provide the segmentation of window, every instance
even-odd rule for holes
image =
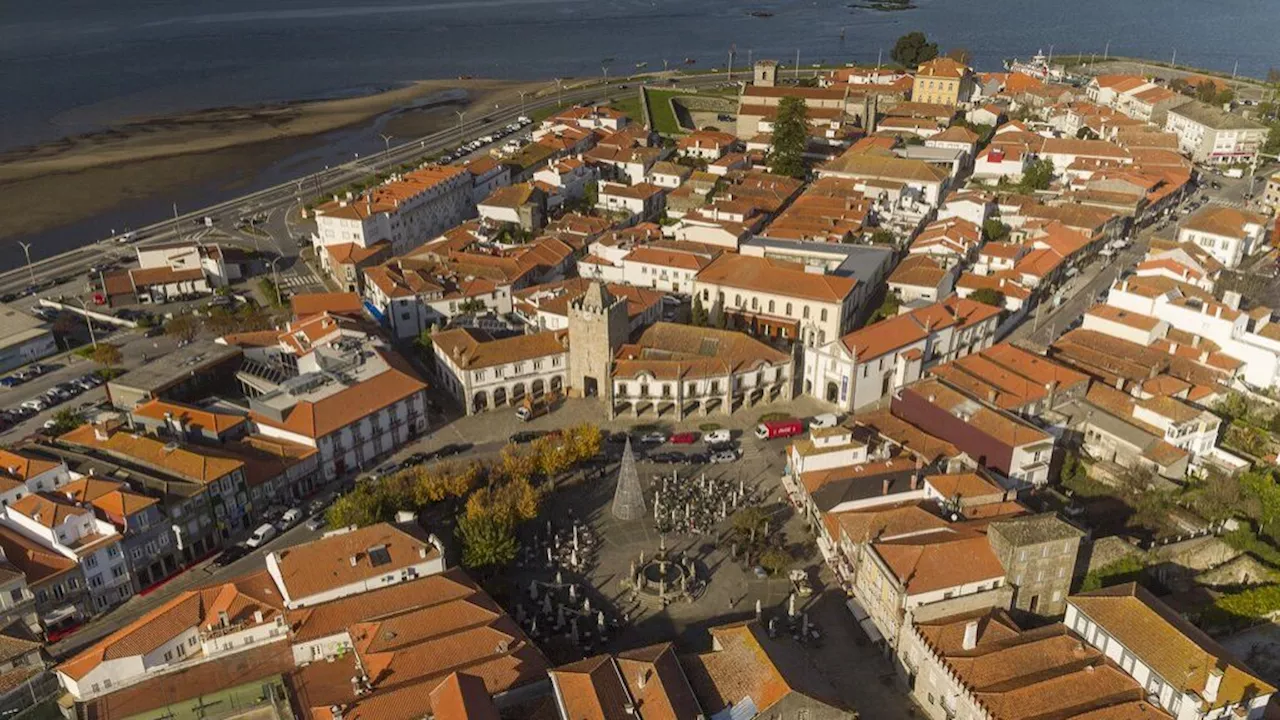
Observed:
[[[114,578],[119,578],[124,575],[125,571],[123,565],[118,565],[112,569],[112,574]]]
[[[90,569],[95,568],[98,564],[98,560],[96,555],[86,558],[85,562],[85,566]]]
[[[130,555],[133,560],[136,561],[141,559],[143,555],[142,548],[138,547],[134,547],[131,551]]]
[[[820,311],[820,321],[826,322],[828,318],[828,310],[824,308]]]
[[[802,313],[803,319],[810,319],[810,307],[806,305],[803,309]]]
[[[168,662],[172,661],[173,655],[172,651],[167,651],[164,655],[164,659],[167,663]]]
[[[758,310],[758,298],[753,296],[751,299],[751,308],[753,311]]]
[[[11,600],[15,603],[20,603],[23,599],[23,592],[21,588],[17,589],[13,589],[10,593]]]
[[[792,304],[788,302],[785,307],[785,314],[788,318],[792,315]]]
[[[160,547],[167,547],[170,541],[169,536],[167,533],[158,536],[157,541]]]
[[[771,314],[775,312],[775,300],[769,300],[768,305],[768,312]]]

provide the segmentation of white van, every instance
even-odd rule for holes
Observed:
[[[809,423],[810,428],[828,428],[836,426],[840,420],[837,415],[830,413],[818,415],[812,418]]]
[[[251,536],[245,543],[246,546],[255,549],[263,545],[275,536],[277,532],[275,527],[269,523],[266,523],[257,528]]]

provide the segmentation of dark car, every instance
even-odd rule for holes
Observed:
[[[241,544],[236,544],[224,550],[212,560],[212,565],[219,567],[223,567],[232,563],[246,556],[250,549]]]
[[[522,444],[530,442],[543,436],[546,433],[539,431],[520,431],[510,436],[510,442],[517,444]]]
[[[625,432],[618,431],[609,433],[605,436],[604,441],[609,444],[624,445],[628,438],[628,434]]]
[[[439,459],[449,457],[466,452],[474,446],[470,443],[452,443],[444,446],[429,454],[428,459]]]

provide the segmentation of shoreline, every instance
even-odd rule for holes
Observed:
[[[354,137],[386,125],[403,141],[447,127],[455,120],[454,109],[518,102],[521,90],[533,97],[546,92],[548,83],[482,79],[421,80],[399,88],[339,99],[288,102],[252,107],[212,108],[183,114],[138,118],[97,131],[43,144],[0,153],[0,191],[14,211],[0,214],[0,241],[49,234],[103,217],[105,226],[128,207],[179,195],[187,202],[199,203],[198,195],[248,186],[277,164],[325,163],[326,149],[320,139],[343,131],[359,153],[381,150],[382,140]],[[57,246],[41,256],[70,249]],[[56,245],[77,245],[60,239]]]

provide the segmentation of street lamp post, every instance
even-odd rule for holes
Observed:
[[[282,293],[279,282],[277,263],[285,257],[281,254],[271,261],[270,265],[272,269],[273,279],[276,295],[276,303],[278,304],[282,302]]]
[[[464,132],[464,121],[465,111],[461,111],[455,110],[454,113],[458,116],[459,124],[459,144],[461,145],[464,138],[463,136]]]
[[[22,247],[26,259],[30,277],[31,284],[34,286],[36,282],[34,271],[29,251],[31,247],[31,244],[20,241],[17,243]]]
[[[87,306],[83,299],[76,297],[70,298],[75,301],[81,306],[89,333],[92,347],[96,349],[97,345],[96,338],[92,323]]]
[[[384,155],[389,155],[389,141],[395,137],[393,135],[385,134],[380,134],[380,136],[384,141]]]
[[[524,116],[526,113],[526,97],[528,93],[527,91],[520,91],[519,94],[521,101],[521,116]]]

